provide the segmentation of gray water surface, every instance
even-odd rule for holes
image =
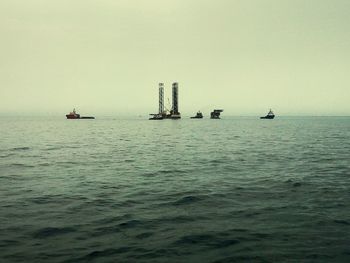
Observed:
[[[273,120],[260,120],[256,118],[224,117],[220,120],[177,120],[150,121],[140,118],[98,118],[94,120],[66,120],[62,118],[27,117],[17,118],[0,117],[0,254],[1,262],[350,262],[350,117],[329,117],[277,118]]]

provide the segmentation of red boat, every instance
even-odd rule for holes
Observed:
[[[80,114],[77,114],[74,108],[73,111],[66,115],[67,119],[80,119]]]
[[[95,119],[95,117],[89,116],[80,116],[80,114],[76,113],[75,109],[73,109],[73,111],[66,115],[67,119]]]

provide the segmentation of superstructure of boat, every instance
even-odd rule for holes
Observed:
[[[203,114],[199,111],[198,111],[195,116],[189,118],[194,119],[202,119],[203,118]]]
[[[74,108],[73,111],[72,111],[68,114],[66,116],[67,119],[80,119],[80,114],[76,113],[76,111]]]

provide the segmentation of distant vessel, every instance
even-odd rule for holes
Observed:
[[[75,109],[73,109],[73,111],[66,115],[66,118],[69,119],[95,119],[95,117],[89,116],[81,117],[80,114],[76,113]]]
[[[274,119],[275,115],[271,109],[270,110],[266,116],[262,117],[259,118],[261,119]]]
[[[203,118],[203,115],[199,110],[196,115],[190,118],[193,119],[199,119]]]
[[[73,111],[66,115],[67,119],[80,119],[80,114],[77,114],[74,108]]]
[[[214,109],[213,113],[212,111],[211,114],[211,119],[220,119],[220,113],[224,111],[221,109]]]
[[[149,118],[149,120],[163,120],[163,116],[160,114],[150,114],[152,117]]]

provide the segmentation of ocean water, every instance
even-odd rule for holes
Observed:
[[[273,120],[223,116],[222,120],[177,120],[149,121],[142,118],[98,118],[94,120],[67,120],[63,118],[25,117],[0,117],[0,262],[350,262],[350,117],[329,117],[277,118]]]

